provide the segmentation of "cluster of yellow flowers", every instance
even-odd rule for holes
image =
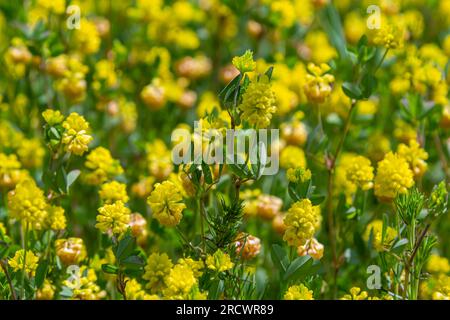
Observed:
[[[63,230],[66,226],[66,219],[64,213],[64,209],[61,207],[49,205],[47,202],[43,192],[32,179],[26,179],[19,183],[15,188],[8,193],[8,204],[11,218],[19,220],[25,228],[29,228],[39,230],[46,228],[57,230]]]
[[[429,278],[421,284],[421,291],[420,291],[422,298],[428,299],[439,300],[450,300],[450,265],[448,259],[435,254],[430,256],[430,257],[427,263],[426,270],[431,274]]]
[[[284,234],[284,239],[290,246],[299,246],[303,245],[314,236],[314,233],[319,229],[321,222],[320,206],[312,206],[310,199],[304,199],[293,204],[288,210],[284,219],[284,223],[286,226],[286,230]]]
[[[151,299],[157,299],[161,298],[168,299],[187,299],[202,300],[206,299],[205,293],[200,292],[198,286],[198,279],[202,274],[202,270],[205,266],[202,261],[196,261],[191,258],[187,258],[179,259],[178,263],[174,265],[170,258],[164,253],[152,253],[148,258],[143,278],[147,281],[146,288],[152,292]]]

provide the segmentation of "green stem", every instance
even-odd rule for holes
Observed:
[[[28,229],[29,231],[28,223],[25,223],[25,230],[23,230],[22,244],[23,252],[23,262],[22,266],[21,283],[21,296],[25,301],[25,286],[26,266],[26,258],[28,246]]]
[[[6,266],[6,263],[2,260],[0,260],[0,265],[2,268],[8,283],[10,289],[11,295],[12,300],[17,300],[17,298],[15,290],[10,276],[8,270]]]

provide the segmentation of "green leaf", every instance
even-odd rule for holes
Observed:
[[[115,252],[116,259],[120,262],[124,260],[130,256],[133,252],[135,247],[135,240],[132,236],[127,233],[122,240],[120,240],[117,246],[117,248]]]
[[[320,205],[325,199],[326,197],[323,195],[317,194],[313,194],[310,198],[310,200],[312,204],[312,205],[317,206],[315,205]]]
[[[288,256],[286,252],[280,245],[276,244],[274,244],[273,246],[272,244],[271,257],[273,262],[279,269],[283,271],[283,275],[285,273],[289,265],[289,260]]]
[[[111,264],[102,264],[102,271],[108,274],[117,274],[118,272],[118,268],[115,266]]]
[[[330,39],[332,43],[337,49],[339,53],[341,60],[348,60],[348,54],[346,42],[340,18],[339,14],[333,4],[328,4],[324,9],[320,11],[318,15],[319,21],[323,28],[326,32]]]
[[[76,180],[79,176],[81,172],[80,170],[73,170],[69,172],[66,177],[66,192],[68,192],[70,187]]]
[[[354,83],[349,82],[345,82],[342,84],[342,88],[345,94],[349,97],[353,99],[360,99],[362,96],[362,92],[358,85]]]
[[[35,280],[35,284],[37,288],[41,288],[41,287],[43,284],[47,274],[48,266],[49,265],[48,260],[44,259],[42,259],[39,263],[39,264],[36,270]]]
[[[240,82],[242,78],[242,77],[241,73],[234,78],[234,79],[230,81],[226,87],[219,93],[219,98],[224,105],[228,104],[226,103],[229,102],[230,102],[230,97],[234,92],[237,86]]]
[[[141,269],[145,264],[142,258],[136,255],[132,255],[123,260],[121,263],[125,268],[134,270]]]
[[[368,42],[368,39],[366,35],[364,34],[359,40],[357,44],[358,51],[359,50],[363,48],[363,47],[367,46]]]
[[[272,76],[274,68],[272,65],[271,67],[269,67],[265,73],[265,74],[269,79],[270,80]]]
[[[58,170],[57,168],[56,175],[56,184],[59,192],[61,193],[65,193],[67,189],[66,180],[67,182],[67,175],[65,170],[63,166],[60,166]]]
[[[50,133],[54,136],[49,138],[59,140],[61,139],[61,136],[59,132],[56,128],[52,126],[51,128],[50,126]]]
[[[212,184],[213,182],[211,171],[208,165],[207,165],[203,160],[201,165],[204,178],[206,183],[208,184]]]
[[[232,172],[236,175],[241,178],[247,178],[251,177],[251,173],[247,167],[246,168],[245,164],[241,165],[232,164],[228,164],[228,166]]]
[[[367,99],[368,98],[370,97],[372,93],[375,89],[377,84],[377,81],[373,74],[369,73],[365,73],[362,78],[361,82],[362,90],[362,97]]]
[[[313,259],[309,256],[307,255],[305,256],[298,257],[294,260],[293,260],[287,269],[284,275],[283,280],[287,280],[293,275],[299,271],[301,271],[302,268],[307,267],[312,265],[312,260],[310,264],[305,264],[309,261]]]
[[[408,239],[404,238],[395,242],[391,249],[393,253],[398,253],[402,252],[405,247],[409,242]]]
[[[288,193],[292,200],[296,202],[301,200],[302,199],[299,195],[296,190],[296,184],[290,182],[288,185]]]

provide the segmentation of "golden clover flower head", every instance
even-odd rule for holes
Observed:
[[[0,186],[3,187],[10,188],[15,186],[21,181],[29,177],[28,171],[21,169],[21,164],[18,160],[16,155],[13,154],[7,155],[3,153],[0,153]]]
[[[376,132],[369,136],[367,146],[368,144],[368,149],[367,151],[369,158],[373,161],[377,162],[383,159],[386,153],[390,152],[390,142],[389,138],[384,135],[384,134],[380,132]]]
[[[303,167],[301,168],[306,168],[306,159],[304,151],[300,148],[296,146],[289,145],[282,149],[280,156],[280,166],[285,169]]]
[[[299,183],[299,182],[303,183],[310,180],[312,175],[310,170],[303,167],[297,167],[295,168],[289,168],[287,171],[287,178],[289,182],[295,183]]]
[[[103,184],[100,189],[99,194],[100,198],[102,199],[104,203],[109,204],[120,200],[124,203],[127,203],[129,199],[126,189],[126,184],[121,183],[116,181],[111,181],[113,182],[108,182]]]
[[[324,249],[324,245],[320,243],[314,238],[311,239],[306,241],[307,242],[303,245],[298,247],[297,249],[297,253],[299,256],[303,256],[307,255],[311,256],[314,260],[319,260],[323,257]]]
[[[185,258],[182,258],[178,260],[178,264],[180,265],[184,265],[189,268],[193,271],[195,277],[198,278],[203,274],[203,271],[202,271],[205,267],[205,265],[203,261],[201,260],[195,260],[189,257]]]
[[[42,146],[40,139],[36,138],[30,139],[23,139],[20,143],[17,150],[17,154],[20,160],[24,167],[29,168],[37,168],[41,166],[45,155],[45,150]]]
[[[58,124],[64,121],[64,117],[59,110],[47,109],[41,113],[46,123],[50,125],[51,126]]]
[[[163,180],[167,178],[173,170],[172,154],[163,141],[157,138],[156,140],[149,144],[148,144],[146,148],[148,153],[147,154],[148,168],[152,176],[153,176],[158,180]]]
[[[383,240],[383,222],[377,219],[373,221],[368,224],[364,233],[363,237],[365,241],[369,241],[371,234],[372,236],[372,244],[375,249],[380,252],[386,250],[384,249],[389,248],[397,236],[397,232],[394,228],[387,226]]]
[[[30,228],[38,230],[42,229],[45,225],[45,220],[47,216],[47,210],[46,212],[47,204],[43,192],[32,179],[27,179],[17,184],[16,188],[8,193],[8,203],[9,213],[11,217],[20,220],[24,225],[28,225]]]
[[[36,271],[39,259],[40,258],[31,251],[29,249],[26,253],[25,266],[25,272],[30,276],[34,276]],[[9,266],[16,272],[23,270],[24,256],[24,251],[25,250],[21,249],[17,251],[16,250],[14,257],[10,258],[8,261]]]
[[[174,183],[170,181],[164,181],[164,182],[156,184],[155,188],[150,195],[147,200],[152,210],[153,217],[159,221],[162,225],[169,226],[174,226],[178,224],[182,218],[182,211],[187,207],[182,201],[182,196],[180,191]]]
[[[263,194],[259,196],[258,197],[256,201],[257,205],[256,206],[256,213],[261,217],[268,220],[273,219],[280,211],[283,204],[283,200],[275,196]]]
[[[272,226],[273,228],[278,234],[283,235],[286,229],[286,227],[284,223],[284,218],[285,214],[284,213],[280,213],[276,215],[272,221]]]
[[[403,45],[404,31],[401,27],[396,25],[392,23],[382,23],[381,28],[377,32],[373,40],[374,44],[385,47],[387,49],[395,49]]]
[[[99,49],[101,43],[101,39],[95,23],[83,18],[80,22],[80,28],[75,30],[74,35],[74,42],[77,46],[78,50],[82,53],[87,54],[91,54],[96,53]]]
[[[146,288],[151,290],[152,292],[156,292],[160,290],[164,287],[164,279],[169,273],[173,265],[171,260],[166,253],[159,254],[155,252],[148,256],[147,263],[145,267],[145,272],[143,276],[143,280],[147,280]]]
[[[318,212],[318,207],[312,205],[311,201],[308,199],[304,199],[294,203],[288,210],[284,219],[284,223],[286,226],[286,230],[283,238],[289,245],[297,247],[306,243],[306,241],[312,238],[318,226],[318,222],[320,214],[320,208]]]
[[[89,124],[83,117],[73,111],[66,119],[63,124],[65,131],[63,135],[62,142],[65,146],[66,150],[73,153],[77,155],[81,155],[88,150],[88,146],[93,138],[88,134],[89,130]]]
[[[328,65],[323,63],[319,66],[312,63],[310,63],[307,68],[309,72],[306,76],[306,82],[303,88],[306,96],[311,103],[323,103],[330,95],[332,91],[332,86],[335,80],[333,75],[326,73],[331,69]]]
[[[64,285],[72,289],[72,299],[81,300],[98,300],[106,296],[106,292],[99,287],[96,282],[97,280],[97,276],[94,269],[89,268],[86,266],[81,266],[78,273],[78,277],[71,277],[67,280],[63,281],[63,285]]]
[[[253,59],[253,53],[251,50],[247,50],[242,56],[234,57],[232,61],[232,64],[242,73],[254,71],[256,68],[256,63]]]
[[[428,159],[428,153],[424,149],[420,147],[419,143],[415,140],[410,140],[409,145],[401,144],[398,147],[397,152],[399,156],[404,158],[408,163],[413,172],[416,177],[420,177],[426,172],[427,168],[427,163],[424,161]]]
[[[160,83],[159,79],[154,79],[152,83],[144,87],[141,92],[140,96],[144,103],[152,110],[158,110],[165,106],[167,98],[166,88]]]
[[[147,228],[146,230],[147,222],[146,220],[141,214],[137,213],[132,213],[130,217],[129,227],[131,228],[132,235],[139,239],[140,238],[147,235]]]
[[[107,204],[103,206],[98,209],[99,214],[97,216],[96,220],[97,222],[95,226],[104,233],[112,232],[112,234],[117,235],[121,235],[125,233],[129,226],[128,225],[130,221],[130,216],[131,212],[129,208],[126,207],[122,201],[117,201],[112,204]]]
[[[448,259],[444,257],[442,257],[436,254],[432,254],[429,258],[427,263],[426,266],[427,271],[431,273],[436,273],[434,274],[442,273],[446,274],[450,272],[450,264]]]
[[[100,184],[115,176],[119,175],[123,173],[123,169],[121,166],[119,161],[113,158],[109,150],[103,147],[98,147],[91,151],[86,158],[85,167],[90,170],[85,174],[83,178],[86,183],[96,185]]]
[[[147,198],[150,194],[153,189],[153,186],[155,182],[155,178],[150,176],[151,177],[141,177],[139,181],[135,183],[131,186],[131,192],[136,196],[140,198]]]
[[[340,299],[343,300],[366,300],[368,297],[368,293],[365,291],[360,291],[362,290],[358,287],[352,287],[349,292],[350,293],[345,295]]]
[[[275,103],[276,99],[274,92],[272,91],[269,79],[266,75],[262,75],[258,81],[252,81],[247,88],[242,97],[242,102],[239,106],[240,110],[242,111],[241,118],[246,121],[251,125],[254,125],[258,128],[265,128],[269,126],[273,114],[276,112],[277,108]]]
[[[66,223],[67,221],[64,212],[64,208],[63,208],[59,206],[48,206],[46,210],[47,210],[46,224],[47,228],[57,231],[60,230],[64,230],[66,227]]]
[[[304,284],[298,284],[300,285],[296,285],[290,286],[284,295],[284,300],[314,300],[313,295],[313,291],[308,289]]]
[[[56,288],[49,279],[45,279],[43,284],[41,288],[36,292],[36,299],[39,300],[52,300],[54,296],[56,289]]]
[[[170,271],[165,280],[166,287],[163,292],[166,299],[185,299],[186,297],[197,282],[193,272],[187,265],[176,264]]]
[[[223,272],[229,270],[233,268],[234,264],[231,260],[230,256],[226,253],[225,254],[222,250],[218,249],[215,253],[211,255],[209,253],[206,259],[206,264],[209,269],[219,272]]]
[[[410,169],[407,161],[402,157],[389,151],[384,158],[383,160],[378,163],[377,172],[375,179],[375,195],[382,201],[391,201],[395,198],[397,194],[402,194],[406,193],[408,189],[414,185],[413,173]]]
[[[147,293],[146,292],[142,287],[142,285],[135,279],[126,279],[126,286],[125,288],[126,296],[128,300],[159,300],[159,297],[156,295],[151,295]]]
[[[295,120],[290,123],[285,123],[281,124],[281,138],[291,145],[300,145],[300,146],[304,145],[307,140],[308,134],[305,124],[297,120]]]
[[[347,179],[356,185],[360,188],[365,191],[371,189],[373,186],[373,180],[374,176],[373,171],[374,170],[371,164],[370,160],[362,156],[356,156],[351,164],[347,168],[346,172],[347,176]]]
[[[64,265],[69,265],[78,264],[86,258],[87,254],[85,246],[83,240],[80,238],[73,237],[65,239],[57,239],[55,242],[55,247],[56,253],[59,258]]]
[[[255,257],[260,253],[261,247],[261,240],[258,238],[252,235],[244,233],[239,233],[237,237],[235,242],[236,250],[236,254],[246,260],[251,259]]]

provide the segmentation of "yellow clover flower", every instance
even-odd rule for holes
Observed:
[[[313,291],[308,289],[305,285],[302,284],[298,285],[290,286],[286,292],[284,296],[284,300],[314,300],[313,295]]]
[[[250,72],[255,70],[256,66],[256,62],[253,59],[253,53],[251,50],[247,50],[242,56],[236,57],[233,58],[232,63],[242,74],[246,72]]]
[[[349,294],[345,294],[341,299],[342,300],[366,300],[368,297],[368,293],[365,291],[361,291],[361,289],[357,287],[352,287]]]
[[[67,265],[78,264],[86,258],[87,254],[84,244],[83,239],[79,238],[72,237],[67,239],[57,239],[55,242],[55,246],[56,254],[62,262],[63,264]]]
[[[427,168],[427,164],[424,160],[428,159],[428,153],[424,149],[420,147],[419,143],[415,140],[410,140],[409,145],[401,144],[398,146],[397,151],[398,155],[404,158],[409,164],[416,177],[420,177],[426,172]]]
[[[283,221],[286,226],[286,230],[283,238],[289,245],[298,247],[305,244],[307,240],[312,239],[320,220],[320,208],[317,206],[313,206],[309,199],[304,199],[293,204],[289,209]]]
[[[371,189],[373,186],[373,181],[374,176],[373,171],[374,170],[371,164],[370,160],[362,156],[356,156],[351,164],[346,168],[347,179],[356,185],[360,188],[365,191]]]
[[[300,167],[305,168],[306,166],[306,159],[304,151],[300,148],[296,146],[289,145],[282,149],[280,156],[280,164],[281,168],[287,169],[292,168],[298,168]]]
[[[206,260],[206,264],[209,269],[219,272],[223,272],[229,270],[233,268],[234,264],[231,260],[230,256],[219,249],[212,255],[208,254]]]
[[[151,208],[154,218],[158,220],[162,225],[169,226],[174,226],[178,224],[182,218],[182,211],[187,207],[182,201],[182,196],[180,191],[174,183],[170,181],[163,181],[165,182],[156,184],[154,189],[148,198],[147,201]]]
[[[66,218],[64,214],[64,208],[63,208],[59,206],[48,206],[47,209],[46,226],[50,229],[57,231],[60,230],[64,230],[66,227],[66,222],[67,222]]]
[[[103,184],[99,192],[99,195],[105,204],[110,204],[120,200],[124,203],[128,202],[129,198],[126,191],[126,184],[120,183],[116,181],[111,181],[113,182],[108,182]]]
[[[83,178],[86,183],[96,185],[102,183],[115,176],[119,175],[123,173],[123,169],[120,164],[120,162],[112,157],[110,151],[103,147],[98,147],[90,152],[86,159],[85,166],[90,171],[86,173]]]
[[[88,146],[93,138],[88,134],[89,130],[89,124],[83,117],[73,111],[66,119],[62,124],[65,129],[65,131],[63,135],[62,142],[65,146],[66,151],[72,152],[77,155],[81,155],[88,150]]]
[[[251,125],[254,125],[258,128],[265,128],[269,126],[273,114],[276,112],[277,108],[275,103],[276,99],[274,92],[272,91],[269,79],[266,75],[262,75],[259,79],[259,81],[254,81],[250,83],[242,97],[242,102],[238,107],[242,111],[241,118],[246,121]]]
[[[25,272],[30,276],[34,276],[38,265],[39,257],[35,255],[32,251],[28,250],[26,253],[25,268]],[[14,257],[9,259],[8,262],[9,266],[16,272],[23,270],[24,256],[24,250],[20,250],[16,251]]]
[[[42,111],[42,115],[47,124],[48,124],[51,126],[61,123],[64,119],[64,117],[59,110],[46,109],[43,113]]]
[[[331,69],[327,64],[323,63],[319,66],[311,63],[307,67],[309,72],[306,76],[306,83],[303,88],[306,96],[311,103],[315,103],[319,104],[324,102],[330,96],[332,89],[332,85],[334,82],[334,76],[325,73]]]
[[[164,287],[164,279],[169,273],[173,265],[171,260],[166,253],[153,253],[148,256],[147,263],[145,267],[145,274],[143,275],[143,279],[147,280],[146,288],[151,290],[152,292],[156,292],[160,290]]]
[[[365,241],[369,241],[370,236],[372,233],[372,244],[376,251],[382,252],[387,248],[389,248],[397,236],[397,231],[393,228],[388,226],[386,227],[385,236],[382,242],[383,221],[379,220],[374,220],[368,224],[364,233],[363,237]]]
[[[197,282],[193,272],[188,266],[184,265],[177,264],[172,268],[168,274],[165,279],[165,283],[167,287],[163,291],[165,298],[172,299],[186,299],[186,297]]]
[[[43,192],[32,179],[26,179],[18,184],[15,189],[8,193],[8,203],[9,213],[11,217],[20,220],[24,225],[28,225],[32,229],[41,230],[45,225],[45,220],[47,216],[47,204]]]
[[[378,163],[377,172],[375,179],[375,194],[379,200],[389,202],[393,200],[397,195],[406,193],[409,188],[413,186],[414,182],[413,177],[413,173],[410,169],[407,161],[402,157],[389,151],[384,158],[383,160]]]
[[[117,201],[112,204],[107,204],[102,207],[98,209],[99,214],[97,216],[96,220],[97,222],[95,226],[104,233],[107,233],[111,231],[114,235],[121,235],[126,232],[129,226],[131,210],[125,206],[122,201]]]

